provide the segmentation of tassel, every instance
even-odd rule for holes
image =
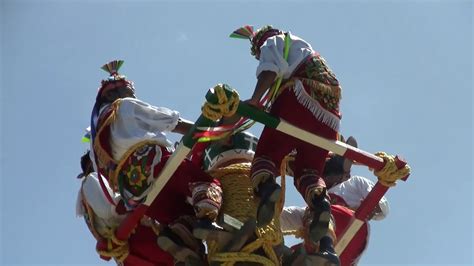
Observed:
[[[298,102],[311,112],[315,118],[324,124],[336,131],[339,131],[340,122],[340,118],[328,111],[323,108],[318,101],[314,99],[309,95],[307,94],[301,81],[297,80],[293,88],[293,92],[294,92]]]
[[[246,39],[247,39],[251,40],[255,34],[253,30],[253,26],[246,25],[234,31],[229,37],[233,38]]]
[[[115,74],[118,74],[118,71],[124,62],[123,60],[114,60],[102,66],[101,69],[109,73],[111,76]]]

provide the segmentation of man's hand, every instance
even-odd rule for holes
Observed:
[[[178,122],[174,130],[171,131],[177,133],[184,135],[191,129],[194,124],[194,123],[188,120],[184,119],[180,117],[178,120]]]
[[[263,109],[259,102],[260,100],[272,85],[277,76],[277,73],[270,71],[262,71],[259,75],[255,89],[251,98],[243,102],[249,104],[259,109]]]

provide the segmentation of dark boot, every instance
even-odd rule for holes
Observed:
[[[194,251],[187,247],[182,239],[170,229],[167,227],[161,231],[158,237],[157,242],[158,246],[162,249],[167,252],[174,257],[177,262],[183,262],[187,265],[191,265],[196,266],[205,265],[201,257]]]
[[[340,261],[334,249],[333,242],[333,240],[328,236],[323,236],[319,242],[320,244],[319,248],[319,252],[315,254],[311,254],[309,259],[315,264],[310,264],[313,265],[319,265],[338,266],[340,265]]]
[[[340,266],[340,261],[338,257],[335,253],[321,252],[323,253],[319,253],[308,255],[305,259],[305,265],[315,265],[334,266]]]
[[[304,252],[302,248],[300,247],[295,250],[293,250],[285,246],[282,249],[281,256],[282,254],[282,266],[292,266],[297,265],[294,263],[298,263],[297,259],[298,260]]]
[[[276,203],[280,197],[281,191],[281,187],[277,184],[273,178],[268,178],[267,180],[259,185],[258,190],[257,196],[261,197],[257,212],[257,226],[262,227],[268,225],[274,217],[275,207]]]
[[[322,196],[320,197],[314,197],[312,202],[313,206],[313,217],[310,224],[309,229],[309,234],[310,238],[313,243],[317,243],[327,234],[331,217],[331,213],[330,204],[329,200],[326,197]]]
[[[223,229],[216,226],[215,226],[211,220],[206,218],[203,218],[198,220],[194,226],[193,233],[193,235],[197,238],[203,240],[207,240],[208,236],[213,234],[213,232],[219,232]]]

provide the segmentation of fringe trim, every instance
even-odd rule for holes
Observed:
[[[336,131],[339,131],[340,122],[340,118],[338,116],[323,108],[319,102],[311,97],[305,90],[303,84],[298,78],[294,83],[293,90],[298,101],[301,104],[310,111],[311,111],[315,118],[331,128]],[[332,87],[327,86],[330,88]]]

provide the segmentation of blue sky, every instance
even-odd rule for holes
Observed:
[[[238,1],[232,2],[204,1],[22,1],[2,0],[0,4],[1,34],[0,119],[1,157],[0,200],[1,220],[0,265],[111,265],[100,260],[95,252],[95,242],[81,219],[75,217],[75,201],[80,182],[74,178],[79,170],[79,158],[87,148],[80,140],[86,126],[100,80],[107,76],[99,67],[110,59],[125,59],[122,72],[134,81],[140,98],[153,104],[178,110],[187,119],[196,120],[207,89],[220,82],[228,83],[239,91],[242,99],[250,98],[254,85],[257,61],[250,56],[248,42],[226,37],[236,28],[245,24],[260,26],[270,24],[304,38],[325,57],[343,86],[343,135],[355,135],[361,148],[370,152],[384,151],[405,156],[413,169],[411,178],[387,192],[392,211],[385,220],[372,223],[372,238],[360,265],[472,265],[473,236],[472,79],[472,16],[472,1]],[[302,205],[303,201],[293,188],[287,195],[287,204]],[[356,167],[352,172],[374,179],[373,175],[363,167]],[[251,131],[258,135],[262,127],[256,126]],[[171,134],[170,138],[178,140],[179,136]]]

